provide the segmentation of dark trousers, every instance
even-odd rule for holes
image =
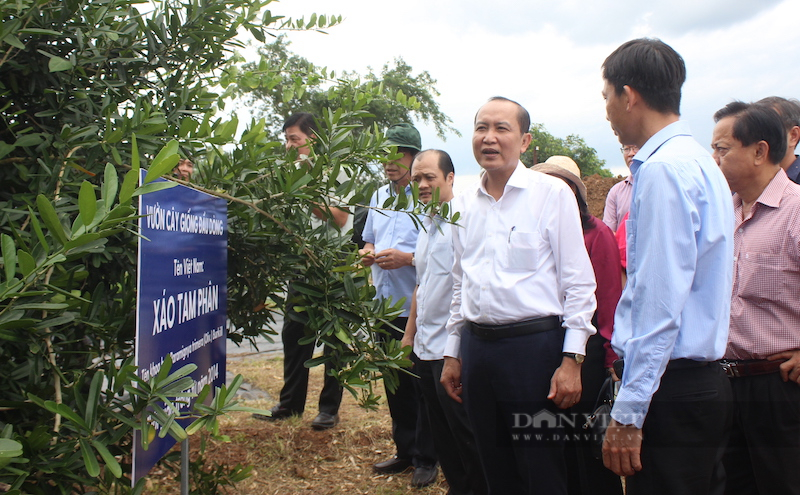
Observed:
[[[430,424],[424,410],[425,405],[416,384],[417,378],[404,372],[398,372],[399,383],[394,393],[387,391],[387,401],[392,421],[392,434],[397,450],[397,457],[404,459],[411,459],[415,467],[436,465],[437,459],[433,443]],[[383,337],[398,340],[402,340],[402,332],[387,326],[388,336]],[[404,330],[408,317],[398,317],[391,323],[399,328]]]
[[[435,449],[443,472],[450,488],[448,495],[481,495],[487,492],[486,485],[472,429],[463,405],[455,401],[449,397],[440,381],[444,360],[420,360],[415,358],[414,372],[421,378],[416,381],[424,401],[426,413],[429,420]]]
[[[304,411],[308,388],[309,370],[303,363],[312,358],[314,350],[314,343],[300,345],[298,341],[307,335],[307,330],[303,324],[292,320],[287,314],[284,318],[282,333],[282,339],[284,355],[284,384],[280,394],[280,405],[300,415]],[[331,363],[326,363],[323,387],[319,399],[319,411],[333,415],[337,414],[341,403],[343,390],[336,378],[327,374],[332,368]],[[329,355],[331,350],[328,346],[324,346],[324,355]]]
[[[628,495],[667,495],[686,494],[721,495],[724,489],[725,475],[722,460],[731,426],[733,413],[731,388],[728,379],[718,364],[712,363],[702,367],[667,369],[662,377],[658,391],[654,395],[643,426],[643,441],[641,455],[643,469],[634,475],[626,478]]]
[[[480,340],[466,328],[461,335],[461,344],[463,399],[475,436],[488,487],[488,493],[494,495],[540,494],[545,495],[565,495],[567,491],[566,470],[563,453],[564,430],[559,419],[560,410],[547,398],[553,373],[560,366],[564,333],[562,329],[496,340]]]
[[[730,442],[724,458],[727,479],[726,494],[743,495],[800,494],[800,386],[794,382],[783,382],[779,373],[730,379],[734,400],[734,422]]]
[[[590,442],[585,436],[587,432],[581,428],[586,419],[593,411],[600,390],[608,374],[605,367],[605,349],[604,345],[607,340],[597,332],[588,339],[586,350],[586,357],[581,370],[582,394],[580,402],[571,408],[570,412],[576,420],[565,425],[568,440],[565,443],[565,455],[568,477],[568,491],[570,495],[623,495],[621,478],[605,467],[602,460],[593,455]]]

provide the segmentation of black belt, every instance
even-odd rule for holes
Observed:
[[[561,318],[557,316],[548,316],[509,324],[499,325],[485,325],[467,321],[466,328],[476,337],[483,340],[495,340],[561,329]]]
[[[673,370],[693,368],[697,368],[706,366],[711,362],[705,361],[698,361],[684,358],[669,360],[666,370]],[[621,379],[624,369],[624,359],[618,359],[612,364],[617,377]]]
[[[772,361],[764,360],[723,360],[720,363],[727,376],[733,378],[770,374],[779,372],[781,364],[787,360],[776,360]]]

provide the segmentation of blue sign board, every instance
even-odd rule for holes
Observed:
[[[224,200],[181,185],[142,195],[140,199],[139,239],[137,322],[135,350],[139,376],[146,380],[157,374],[166,356],[172,355],[172,372],[192,362],[198,366],[191,376],[195,383],[188,391],[198,394],[207,383],[213,388],[225,384],[227,273],[227,206]],[[142,447],[138,430],[134,436],[133,467],[133,483],[144,476],[174,445],[175,441],[168,433],[164,438],[155,437],[146,451]],[[180,405],[181,415],[191,411],[191,404]]]

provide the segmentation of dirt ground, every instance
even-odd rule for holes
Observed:
[[[306,412],[303,417],[274,422],[255,420],[247,413],[237,413],[223,421],[222,433],[232,438],[230,443],[209,440],[206,450],[207,459],[230,467],[240,464],[253,466],[252,476],[220,492],[229,494],[272,495],[312,494],[316,495],[359,494],[395,495],[413,493],[424,495],[442,495],[447,493],[447,485],[441,472],[438,483],[422,489],[410,488],[412,470],[396,475],[378,475],[372,472],[372,465],[394,454],[388,409],[384,404],[376,412],[359,408],[353,396],[345,392],[340,413],[341,423],[329,431],[313,431],[309,424],[317,412],[316,403],[322,383],[322,366],[312,368]],[[243,375],[250,384],[268,392],[271,397],[278,397],[282,380],[282,358],[266,360],[235,360],[228,363],[228,371]],[[147,494],[180,494],[179,481],[171,471],[162,466],[156,466],[151,472]],[[243,402],[247,406],[267,409],[274,405],[274,400],[253,400]],[[192,437],[192,452],[196,455],[199,448],[199,438]]]
[[[611,187],[625,178],[620,176],[611,178],[605,178],[596,174],[582,179],[587,189],[589,211],[595,217],[602,219],[605,203],[605,199]]]

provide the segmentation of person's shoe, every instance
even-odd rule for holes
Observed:
[[[417,488],[425,487],[435,482],[438,476],[438,468],[437,464],[432,466],[425,466],[415,467],[415,469],[412,477],[411,486]]]
[[[331,415],[331,414],[324,412],[320,412],[314,419],[311,424],[311,427],[315,430],[326,430],[332,428],[338,424],[339,419],[338,414]]]
[[[405,459],[394,456],[393,457],[385,461],[380,462],[373,465],[373,469],[376,473],[385,474],[393,474],[402,472],[409,468],[412,464],[411,459]]]
[[[265,415],[257,413],[252,414],[252,418],[260,420],[273,421],[286,419],[293,416],[299,416],[303,414],[296,412],[277,404],[270,409],[271,415]]]

